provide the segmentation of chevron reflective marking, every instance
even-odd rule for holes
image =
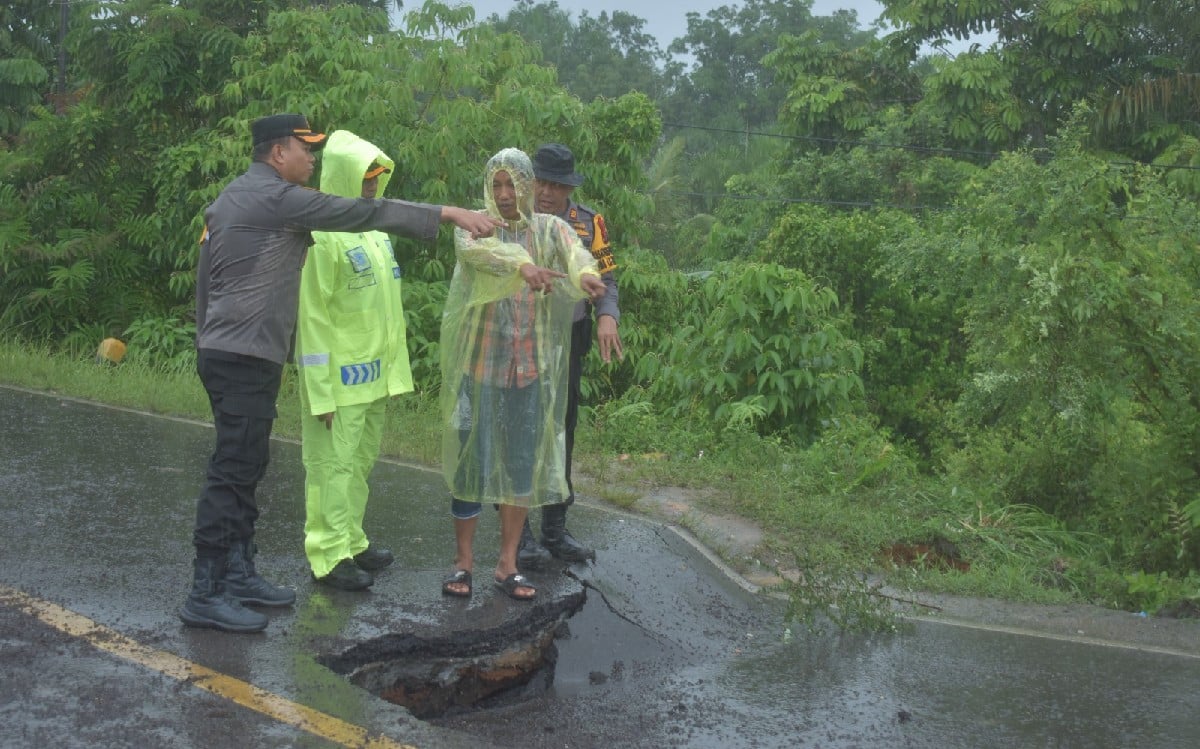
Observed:
[[[379,379],[381,375],[381,360],[377,359],[371,362],[346,365],[341,368],[341,379],[343,385],[352,386],[368,383]]]

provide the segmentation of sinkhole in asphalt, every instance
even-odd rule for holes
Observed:
[[[544,691],[553,683],[557,652],[555,640],[565,629],[566,622],[585,605],[586,589],[536,602],[518,617],[492,628],[456,630],[440,636],[422,636],[411,633],[393,633],[364,642],[337,654],[319,657],[318,661],[360,687],[390,702],[405,706],[417,719],[435,718],[453,712],[489,706],[506,697],[519,698],[529,690]]]
[[[411,633],[390,634],[358,644],[335,655],[319,656],[318,661],[354,684],[383,699],[406,707],[416,718],[431,719],[495,708],[540,697],[568,698],[598,686],[626,680],[637,663],[647,663],[673,650],[662,638],[625,616],[603,593],[590,584],[577,579],[583,587],[533,604],[512,620],[491,628],[457,630],[441,636],[419,636]]]

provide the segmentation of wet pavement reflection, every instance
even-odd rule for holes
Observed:
[[[673,528],[585,503],[571,512],[571,531],[597,548],[598,561],[533,575],[542,593],[538,612],[480,584],[470,601],[443,598],[438,587],[454,553],[446,492],[438,474],[385,461],[373,472],[366,530],[398,556],[368,594],[315,588],[302,554],[303,492],[299,445],[277,440],[260,494],[259,570],[298,591],[295,607],[268,611],[272,623],[262,635],[240,636],[184,628],[175,616],[189,585],[191,522],[213,432],[206,426],[0,387],[0,403],[11,425],[0,437],[0,716],[0,746],[352,746],[368,737],[419,747],[892,747],[1192,747],[1200,744],[1200,623],[1131,623],[1171,635],[1159,649],[1150,636],[1131,647],[1070,611],[1036,612],[1026,621],[1060,619],[1063,627],[1096,635],[1094,639],[1032,636],[988,627],[1001,616],[981,608],[970,627],[918,620],[910,631],[892,635],[810,634],[794,625],[787,639],[780,602],[731,580]],[[380,697],[418,670],[436,675],[491,646],[536,638],[547,630],[552,651],[542,671],[471,706],[454,701],[427,721]],[[252,685],[283,705],[276,714],[204,688],[194,676],[183,677],[97,649],[86,633],[73,633],[34,612],[21,596],[64,607],[143,645]],[[478,534],[476,558],[485,578],[495,555],[496,517],[486,512]]]

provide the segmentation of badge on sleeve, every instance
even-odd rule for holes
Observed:
[[[593,221],[595,234],[599,241],[598,244],[602,244],[605,248],[608,246],[610,241],[608,235],[606,224],[601,214],[595,214]]]
[[[610,247],[606,225],[603,218],[600,214],[594,214],[593,219],[593,234],[591,252],[597,263],[600,273],[606,273],[614,270],[617,266]]]

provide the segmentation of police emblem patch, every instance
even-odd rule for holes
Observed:
[[[356,273],[362,273],[371,270],[371,263],[368,255],[362,247],[359,246],[346,251],[346,256],[351,266],[352,270]]]

